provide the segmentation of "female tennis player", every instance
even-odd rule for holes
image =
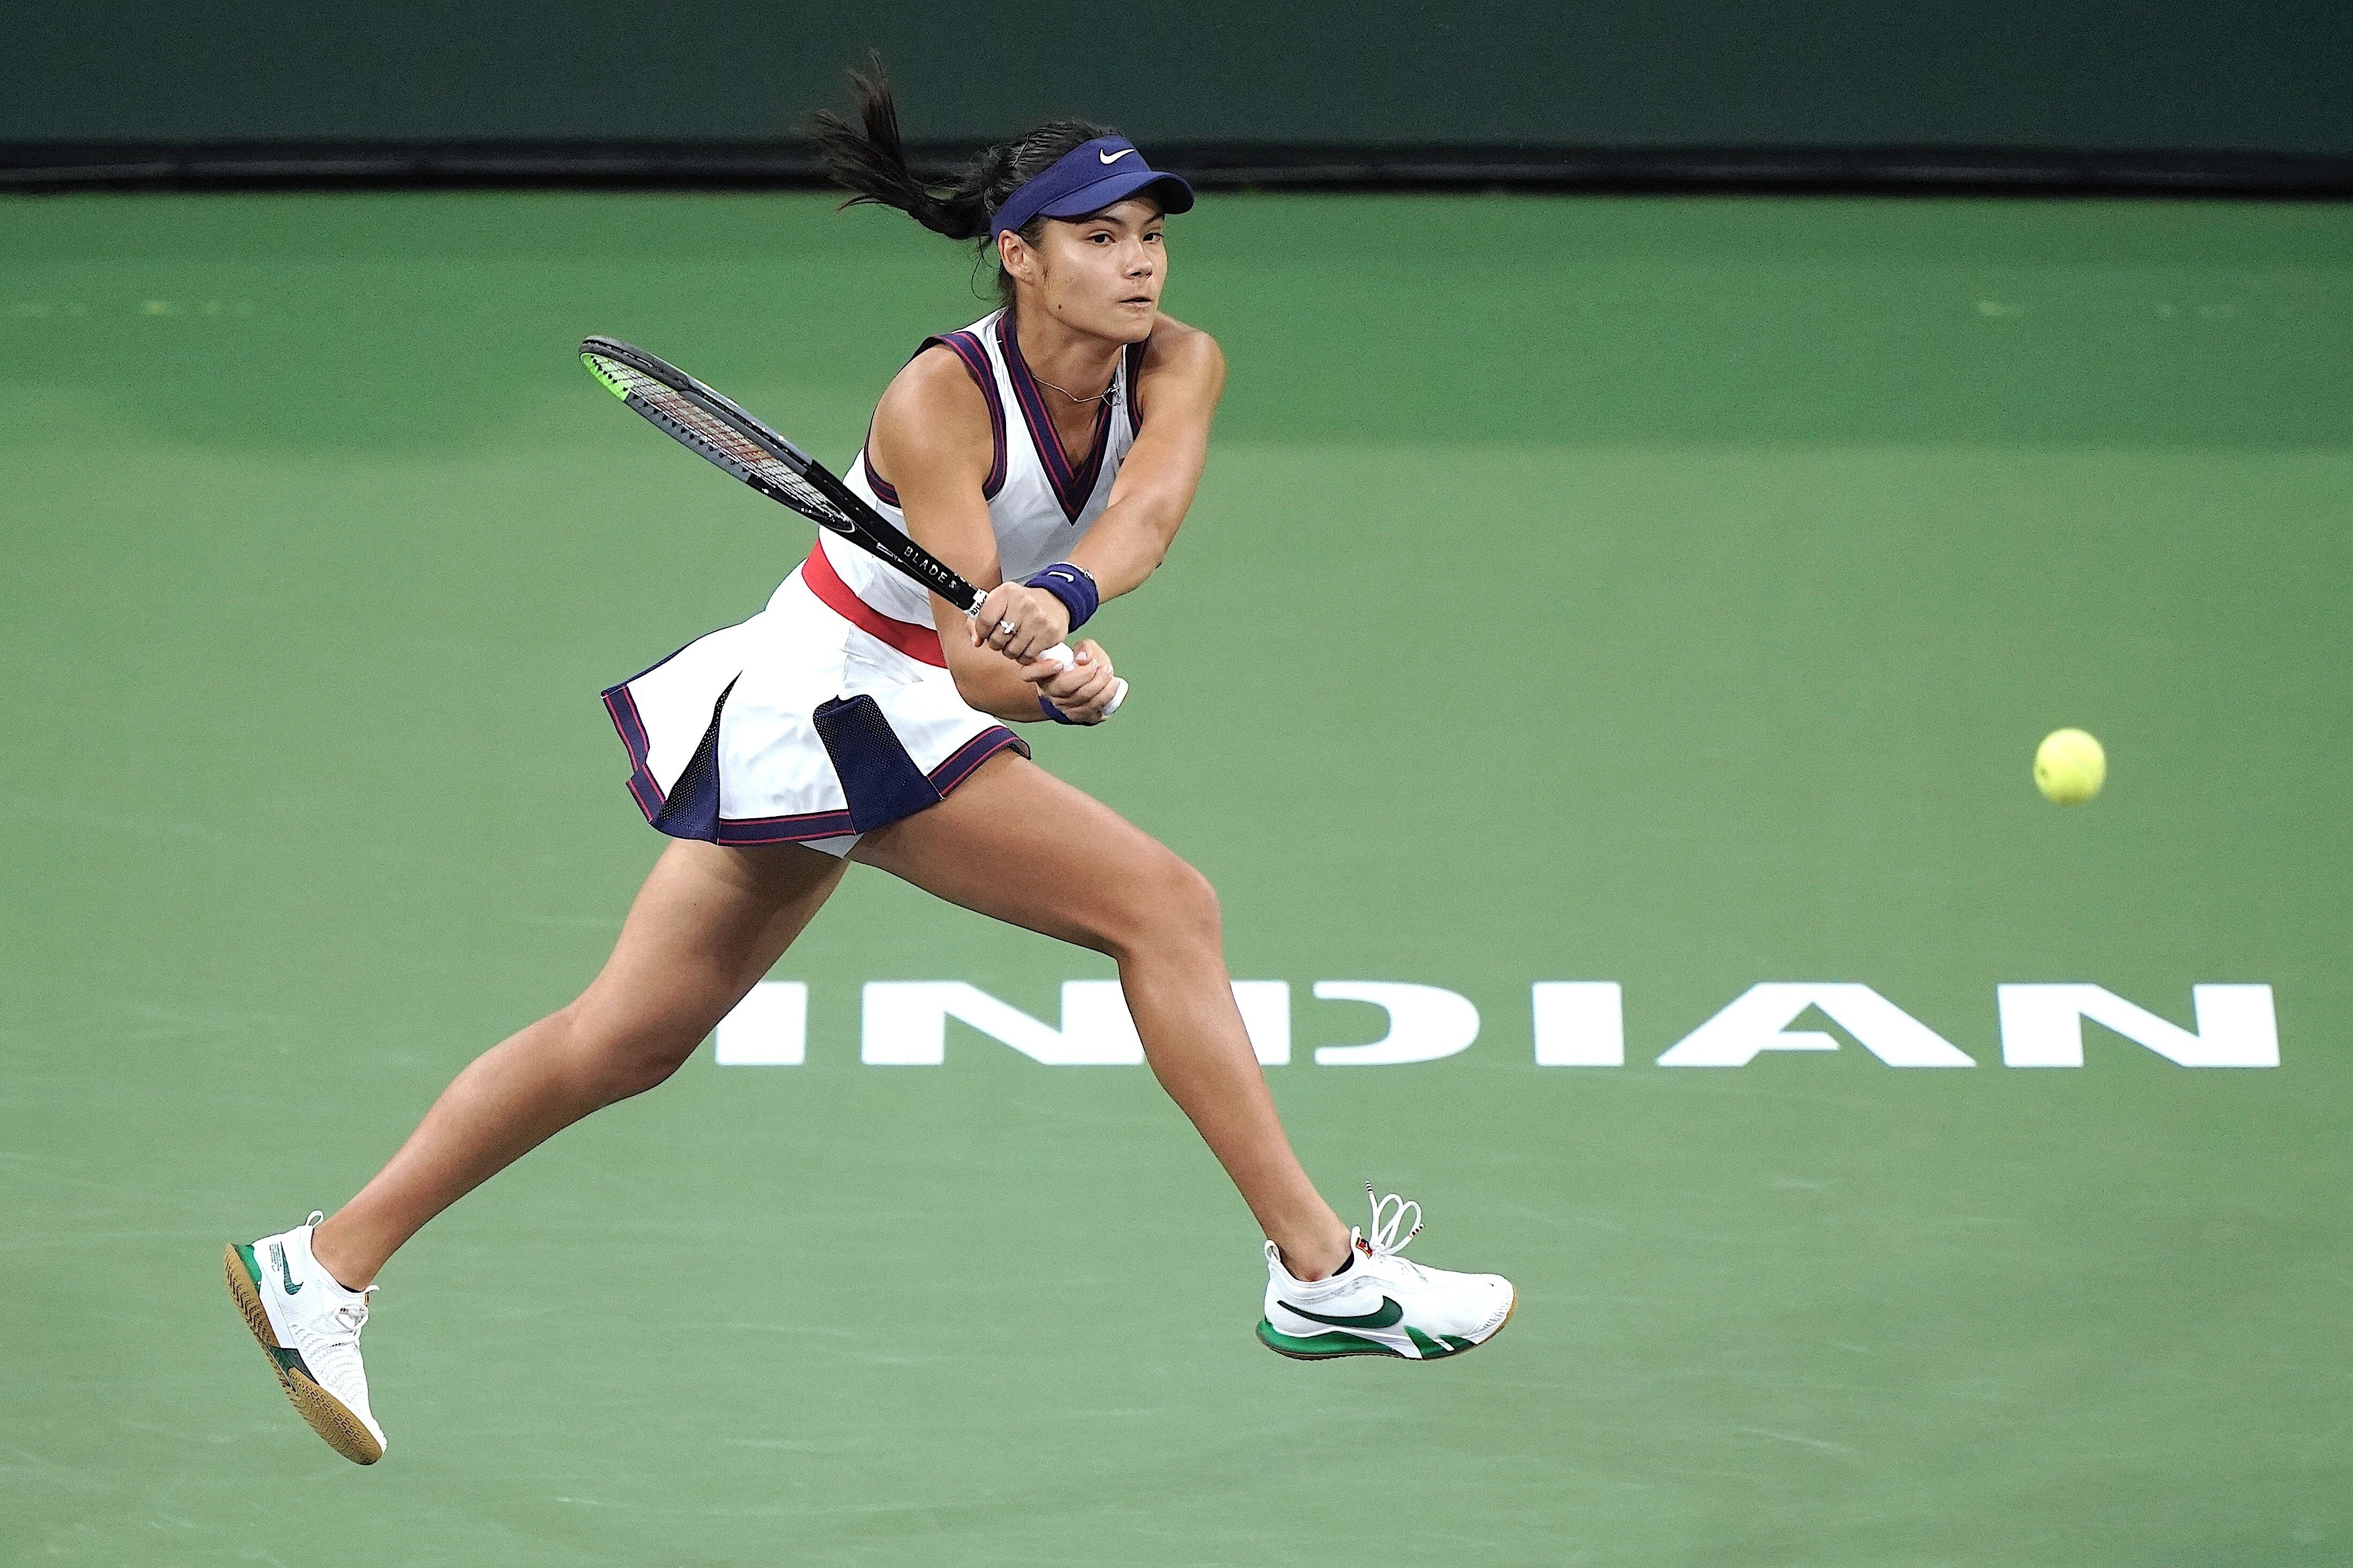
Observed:
[[[577,1000],[499,1044],[461,1072],[379,1174],[336,1214],[227,1250],[227,1282],[298,1411],[343,1455],[365,1465],[384,1453],[357,1344],[379,1269],[432,1216],[569,1123],[665,1080],[783,953],[857,859],[974,910],[1111,955],[1153,1071],[1230,1175],[1267,1238],[1262,1342],[1301,1360],[1369,1354],[1430,1360],[1477,1345],[1503,1328],[1515,1300],[1504,1279],[1423,1268],[1396,1255],[1419,1228],[1418,1205],[1389,1197],[1374,1205],[1371,1235],[1343,1226],[1302,1170],[1281,1125],[1229,988],[1215,895],[1199,873],[1115,813],[1033,764],[1008,722],[1101,723],[1119,689],[1113,661],[1096,640],[1076,641],[1071,668],[1035,657],[1079,632],[1103,602],[1140,587],[1166,555],[1196,490],[1224,374],[1217,343],[1157,310],[1167,272],[1163,220],[1193,206],[1191,189],[1106,127],[1060,120],[989,151],[944,189],[919,181],[905,163],[890,91],[879,74],[855,79],[863,124],[818,117],[827,164],[860,202],[887,205],[997,258],[1001,307],[964,330],[928,340],[885,389],[848,483],[938,558],[990,593],[973,619],[828,532],[751,621],[707,636],[605,695],[633,765],[630,789],[654,826],[671,837],[631,908],[610,959]]]

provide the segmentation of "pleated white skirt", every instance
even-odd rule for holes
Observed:
[[[649,822],[664,833],[731,846],[798,841],[834,855],[846,855],[860,835],[936,803],[989,757],[1009,747],[1027,756],[1029,749],[1007,726],[965,703],[947,671],[866,630],[822,601],[805,580],[806,565],[786,577],[759,616],[698,638],[648,669],[603,692],[605,703],[634,767],[628,786]],[[911,628],[892,640],[921,646],[930,628]]]

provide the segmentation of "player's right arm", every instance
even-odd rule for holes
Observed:
[[[994,457],[994,438],[986,402],[962,361],[945,346],[935,345],[916,357],[896,376],[879,402],[867,448],[874,471],[894,486],[911,538],[976,586],[994,589],[1001,581],[1001,565],[984,489]],[[975,709],[1014,721],[1037,721],[1041,689],[1064,697],[1110,682],[1108,661],[1092,641],[1077,649],[1087,660],[1077,670],[1060,674],[1043,663],[1018,664],[992,648],[974,646],[964,612],[934,595],[930,601],[947,664],[961,697]],[[1032,683],[1054,677],[1050,688]]]

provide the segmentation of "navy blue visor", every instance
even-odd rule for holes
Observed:
[[[1081,218],[1146,192],[1155,195],[1165,213],[1183,213],[1195,204],[1190,186],[1177,175],[1153,171],[1132,143],[1123,137],[1105,137],[1085,142],[1015,190],[992,216],[990,237],[1008,230],[1018,230],[1034,217]]]

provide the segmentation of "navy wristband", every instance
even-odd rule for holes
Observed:
[[[1051,593],[1064,604],[1069,613],[1068,631],[1075,632],[1094,614],[1100,604],[1100,590],[1090,574],[1069,562],[1058,562],[1025,580],[1025,585]]]
[[[1058,723],[1069,725],[1082,725],[1082,721],[1071,718],[1064,713],[1048,698],[1041,696],[1037,700],[1045,717]]]

